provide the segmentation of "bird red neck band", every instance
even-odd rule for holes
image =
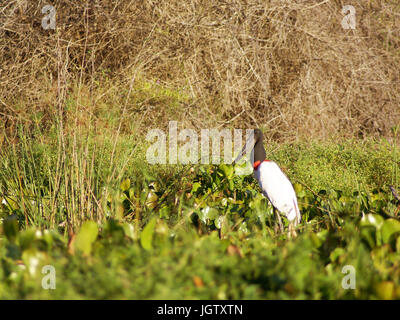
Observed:
[[[257,170],[260,165],[262,162],[267,162],[271,160],[264,160],[262,161],[258,161],[254,162],[253,166],[254,170]]]

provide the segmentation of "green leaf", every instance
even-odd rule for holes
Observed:
[[[170,208],[167,206],[163,206],[159,211],[160,218],[168,218],[170,214]]]
[[[253,173],[253,168],[250,162],[245,162],[242,164],[236,164],[234,167],[236,176],[237,175],[249,175]]]
[[[390,240],[391,236],[398,232],[400,232],[400,223],[398,220],[392,219],[388,219],[384,221],[382,228],[382,239],[384,243],[388,243]]]
[[[400,252],[400,237],[398,237],[396,241],[396,250],[399,254]]]
[[[120,188],[122,191],[126,191],[130,188],[131,182],[129,178],[127,179],[126,179],[121,183]]]
[[[129,198],[130,200],[134,200],[135,198],[135,192],[133,188],[130,188],[129,191]]]
[[[146,208],[147,207],[151,209],[154,209],[156,207],[157,203],[158,197],[155,192],[154,192],[151,190],[149,190],[149,192],[147,196],[146,204]]]
[[[388,300],[393,299],[394,284],[390,281],[379,282],[375,287],[375,290],[377,295],[379,299],[384,300]]]
[[[361,220],[361,226],[372,226],[378,229],[380,229],[382,226],[384,222],[384,220],[382,216],[375,214],[368,214],[364,216],[363,216]]]
[[[122,225],[125,235],[129,238],[133,240],[136,240],[137,238],[136,232],[134,226],[131,224],[126,223]]]
[[[319,248],[326,240],[328,235],[328,231],[327,230],[323,230],[316,234],[314,233],[310,233],[311,239],[315,247]]]
[[[298,183],[294,183],[293,186],[294,189],[296,194],[300,193],[303,189],[303,186],[302,185]]]
[[[92,221],[87,221],[82,224],[82,225],[79,232],[76,237],[75,241],[74,242],[74,246],[75,250],[80,250],[83,254],[88,255],[91,253],[92,247],[93,242],[97,239],[98,232],[98,228],[96,223]]]
[[[226,217],[222,215],[219,216],[219,217],[214,220],[215,227],[218,229],[221,229],[223,224],[226,223]]]
[[[27,268],[30,275],[33,276],[37,275],[43,264],[46,259],[46,254],[37,250],[33,248],[24,251],[22,255],[22,259],[24,262]]]
[[[116,201],[115,208],[115,218],[119,220],[122,220],[124,216],[125,209],[122,202]]]
[[[19,228],[18,227],[18,221],[16,216],[14,215],[13,215],[6,218],[3,223],[3,228],[5,235],[10,242],[14,242],[17,236]]]
[[[142,232],[140,237],[140,241],[142,246],[145,250],[151,250],[152,248],[152,243],[154,231],[156,223],[157,220],[154,218],[152,218],[149,223],[145,226]]]
[[[217,209],[207,206],[206,208],[202,209],[199,215],[200,218],[203,223],[206,224],[208,220],[213,220],[218,216],[219,212]]]
[[[192,187],[191,193],[196,193],[197,191],[201,186],[202,185],[198,182],[195,182]]]
[[[19,239],[19,244],[22,250],[25,250],[31,247],[34,242],[35,238],[36,238],[35,231],[34,229],[28,229],[26,230],[20,234]]]
[[[330,258],[332,262],[334,262],[341,256],[346,253],[345,249],[341,248],[342,247],[338,247],[332,251],[330,255]]]
[[[372,226],[366,226],[362,228],[361,229],[361,237],[367,242],[370,247],[370,248],[374,248],[376,243],[376,228]]]
[[[225,176],[226,177],[229,179],[233,176],[234,169],[233,166],[224,164],[222,164],[221,166],[220,164],[220,169],[221,169]]]

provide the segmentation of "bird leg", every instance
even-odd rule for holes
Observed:
[[[276,218],[277,224],[276,222],[274,230],[276,234],[278,230],[278,226],[279,228],[280,233],[282,233],[284,232],[284,228],[283,225],[282,220],[279,213],[275,208],[274,206],[273,211],[274,213]]]
[[[290,221],[289,223],[288,230],[288,237],[289,239],[293,237],[294,239],[297,235],[296,230],[295,230],[293,222]]]

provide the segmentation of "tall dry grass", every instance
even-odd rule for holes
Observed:
[[[355,3],[357,23],[355,30],[344,30],[341,26],[343,1],[279,1],[275,0],[219,1],[150,1],[73,1],[44,1],[10,0],[2,3],[0,10],[0,111],[2,129],[11,134],[19,122],[28,127],[39,121],[42,128],[50,127],[61,115],[66,129],[62,134],[68,134],[69,127],[93,125],[123,132],[146,132],[149,127],[166,127],[168,120],[179,120],[186,126],[199,127],[263,127],[270,139],[280,140],[301,137],[326,138],[336,136],[352,137],[377,135],[389,136],[391,128],[400,121],[400,87],[399,76],[400,54],[400,5],[398,1],[364,1]],[[173,91],[182,91],[188,98],[171,109],[170,100],[151,97],[135,98],[141,92],[137,86],[141,80],[153,81]],[[41,27],[42,7],[47,4],[53,4],[57,10],[55,30],[45,30]],[[120,111],[115,115],[121,119],[112,128],[103,111],[118,104]],[[68,97],[73,97],[79,110],[72,112],[66,108]]]

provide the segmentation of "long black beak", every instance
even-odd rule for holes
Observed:
[[[233,166],[234,165],[240,161],[243,157],[245,155],[254,148],[256,142],[254,138],[254,131],[252,131],[244,146],[242,150],[237,157],[233,162]]]

